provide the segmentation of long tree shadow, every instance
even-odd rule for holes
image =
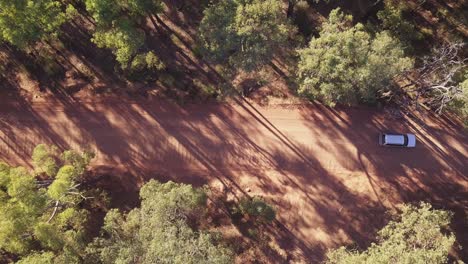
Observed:
[[[384,225],[386,220],[385,210],[395,204],[425,197],[463,213],[463,202],[458,198],[448,198],[449,191],[456,197],[462,197],[467,188],[455,181],[448,185],[453,173],[463,173],[467,171],[458,161],[463,160],[463,153],[459,150],[453,160],[434,157],[426,153],[452,154],[450,146],[439,152],[422,144],[413,150],[382,149],[377,146],[375,133],[387,127],[398,130],[415,129],[404,124],[395,125],[382,119],[380,114],[368,110],[338,109],[331,110],[323,106],[305,105],[295,109],[280,110],[280,118],[271,118],[272,113],[239,100],[237,105],[221,104],[191,105],[180,106],[166,101],[142,101],[124,102],[117,100],[98,103],[82,103],[65,94],[42,106],[14,104],[0,107],[0,114],[11,111],[18,122],[9,121],[2,131],[5,139],[16,139],[12,134],[24,131],[24,136],[4,147],[25,154],[17,146],[28,142],[32,146],[43,141],[43,135],[63,148],[91,146],[98,155],[93,162],[94,171],[89,181],[110,191],[116,205],[127,210],[137,204],[139,186],[152,177],[162,181],[172,180],[201,186],[207,184],[218,186],[235,199],[245,196],[260,195],[267,197],[278,210],[278,221],[269,227],[269,232],[281,248],[287,251],[291,261],[322,261],[327,249],[355,241],[359,247],[365,247],[373,240],[376,231]],[[444,162],[456,162],[457,170],[447,171]],[[14,154],[18,162],[28,160],[28,155]],[[271,263],[279,262],[272,257]],[[293,119],[284,119],[283,114]],[[2,158],[8,154],[2,151]]]
[[[467,194],[466,177],[468,173],[468,168],[465,161],[467,157],[467,138],[460,125],[449,124],[445,123],[441,130],[439,121],[431,118],[425,119],[423,124],[413,116],[398,120],[394,120],[383,113],[374,110],[341,108],[331,109],[316,105],[302,111],[307,125],[319,112],[321,117],[330,122],[315,122],[308,125],[312,133],[326,137],[325,141],[332,139],[336,141],[342,140],[352,143],[338,149],[326,144],[319,147],[334,153],[338,157],[348,157],[344,159],[337,159],[339,166],[347,170],[364,172],[378,201],[383,201],[386,207],[390,207],[397,203],[414,202],[421,200],[432,201],[437,207],[455,211],[454,227],[460,244],[467,245],[467,240],[461,233],[461,223],[466,216],[467,206],[462,199],[453,199],[453,197],[460,197]],[[415,133],[418,139],[417,147],[413,149],[403,149],[383,148],[378,146],[376,134],[390,131],[405,133],[410,132]],[[448,125],[451,129],[445,130]]]

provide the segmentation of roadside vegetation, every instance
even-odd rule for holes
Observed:
[[[449,263],[448,254],[455,241],[455,235],[449,231],[449,226],[453,215],[448,211],[433,209],[430,204],[422,203],[416,206],[412,205],[405,205],[400,208],[400,213],[394,216],[395,219],[391,221],[382,229],[378,233],[378,239],[376,243],[372,243],[365,251],[350,249],[343,247],[329,252],[327,263],[345,264],[348,263]]]
[[[93,152],[69,150],[60,153],[56,147],[40,144],[34,150],[32,155],[33,171],[22,167],[13,167],[5,163],[0,163],[0,193],[2,200],[0,207],[0,245],[2,262],[31,263],[233,263],[237,254],[244,260],[261,261],[263,257],[254,252],[268,245],[268,230],[275,224],[277,211],[264,198],[257,196],[228,200],[213,193],[206,187],[196,188],[188,184],[151,180],[141,187],[139,194],[141,205],[127,212],[111,206],[112,202],[106,191],[92,186],[87,177],[89,164],[94,156]],[[366,251],[342,247],[328,252],[328,263],[406,263],[410,262],[433,263],[446,263],[451,249],[455,243],[455,237],[450,228],[453,214],[448,211],[432,208],[430,204],[422,203],[418,205],[403,205],[382,230],[378,232],[377,239]],[[225,237],[217,228],[213,221],[206,221],[215,217],[219,208],[225,211],[223,218],[232,222],[253,243],[245,243]]]
[[[276,218],[275,209],[260,197],[244,197],[237,201],[213,196],[208,188],[196,188],[191,185],[171,182],[162,183],[152,179],[140,188],[140,206],[126,212],[111,206],[113,202],[106,191],[113,191],[93,187],[89,177],[89,164],[94,156],[93,152],[69,150],[60,153],[57,147],[41,144],[36,147],[32,154],[33,169],[11,166],[5,162],[0,162],[0,194],[2,198],[0,205],[0,262],[5,263],[185,263],[233,263],[236,255],[256,247],[255,245],[225,238],[208,219],[215,217],[215,211],[221,209],[230,211],[222,217],[248,230],[249,236],[256,241],[265,241],[265,226],[271,224]],[[208,199],[215,199],[215,203],[208,203]]]
[[[80,96],[80,91],[90,90],[94,93],[141,95],[155,93],[179,99],[221,99],[240,93],[247,97],[266,86],[266,96],[297,97],[309,100],[318,100],[328,105],[376,105],[395,104],[403,106],[425,107],[439,114],[451,112],[465,121],[467,109],[467,60],[468,18],[466,14],[466,4],[458,1],[406,1],[394,0],[372,1],[360,0],[353,4],[335,0],[330,1],[234,0],[201,1],[198,5],[174,4],[159,0],[116,1],[100,0],[84,0],[64,1],[52,0],[30,1],[11,1],[1,0],[0,5],[0,53],[3,63],[0,74],[5,83],[3,92],[9,94],[19,91],[27,91],[26,96],[40,96],[49,89],[54,94],[58,89],[71,96]],[[15,81],[18,75],[27,80],[28,88]],[[181,18],[187,22],[181,23],[173,17],[175,13]],[[278,75],[283,86],[278,85]],[[68,83],[78,83],[69,88]]]
[[[312,99],[318,99],[331,106],[337,103],[352,105],[356,105],[360,103],[375,103],[380,95],[394,88],[393,77],[404,72],[412,67],[413,61],[409,58],[405,57],[403,49],[399,41],[395,39],[386,31],[371,33],[367,32],[362,24],[353,25],[352,16],[343,14],[338,8],[330,13],[328,21],[324,22],[318,38],[313,37],[309,44],[309,46],[299,51],[300,57],[298,66],[299,88],[298,93]]]

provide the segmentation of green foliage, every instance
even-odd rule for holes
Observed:
[[[465,117],[468,117],[468,77],[467,79],[460,84],[460,85],[462,92],[459,100],[463,102],[462,112]]]
[[[126,68],[128,64],[139,50],[143,46],[145,37],[143,33],[137,30],[134,24],[129,20],[121,20],[111,28],[107,30],[97,31],[95,33],[92,40],[98,47],[103,48],[110,48],[116,57],[116,60],[120,63],[123,68]]]
[[[209,58],[217,62],[223,63],[227,62],[234,66],[239,67],[247,71],[251,71],[270,62],[276,51],[287,44],[287,40],[293,30],[282,11],[282,1],[276,0],[224,0],[206,9],[199,28],[201,44],[204,50],[203,51]]]
[[[465,126],[468,127],[468,78],[463,81],[458,84],[458,85],[460,92],[456,94],[455,99],[451,102],[450,106],[451,110],[460,115]],[[0,182],[1,180],[1,164],[0,166]]]
[[[45,38],[57,32],[59,28],[73,13],[73,7],[67,6],[66,10],[71,13],[64,12],[60,1],[50,0],[0,0],[0,38],[9,43],[20,48],[24,48],[28,45],[34,42]]]
[[[365,252],[360,252],[353,250],[348,250],[343,247],[328,253],[328,259],[327,263],[346,264],[357,263],[422,263],[447,263],[447,259],[448,253],[455,241],[455,236],[451,233],[445,234],[450,223],[453,214],[447,211],[432,209],[431,204],[421,203],[418,207],[409,205],[402,206],[402,211],[398,219],[390,222],[383,229],[379,231],[378,244],[372,244]]]
[[[10,167],[9,165],[5,163],[0,161],[0,186],[7,186],[7,185],[9,181]]]
[[[28,234],[28,230],[34,222],[36,216],[43,209],[46,204],[42,192],[38,192],[35,185],[34,177],[28,174],[27,169],[21,168],[10,168],[6,184],[1,186],[1,190],[6,190],[6,192],[2,191],[2,200],[0,204],[0,248],[8,252],[17,253],[23,253],[27,251],[31,245],[32,239]]]
[[[199,27],[201,43],[200,51],[206,53],[210,58],[216,61],[223,61],[236,51],[238,48],[240,41],[233,26],[235,16],[238,4],[234,1],[218,1],[220,2],[204,10],[204,16]]]
[[[87,211],[78,207],[83,198],[82,191],[78,189],[79,178],[84,172],[93,155],[86,152],[81,155],[73,151],[66,151],[61,155],[63,159],[55,157],[55,147],[40,144],[34,149],[32,157],[36,166],[35,171],[53,171],[46,168],[59,168],[56,174],[48,175],[47,179],[37,179],[26,169],[22,167],[14,168],[5,163],[0,163],[0,250],[17,255],[20,259],[20,263],[78,263],[85,245],[83,238],[84,234],[84,224],[87,219]],[[39,253],[31,250],[44,250]],[[53,166],[48,165],[53,163],[49,159],[54,159]]]
[[[130,11],[130,13],[134,16],[145,16],[149,14],[161,12],[163,9],[162,5],[162,1],[158,0],[124,0],[126,1],[122,1],[125,8]]]
[[[47,193],[51,198],[57,201],[63,201],[69,191],[73,186],[75,182],[77,175],[74,167],[70,165],[64,165],[58,172],[56,178],[53,183],[49,187]]]
[[[53,252],[44,252],[40,253],[35,253],[31,254],[15,263],[19,264],[52,264],[56,263],[54,260],[55,256]]]
[[[166,65],[160,60],[155,53],[151,51],[147,53],[145,57],[146,66],[148,69],[152,69],[160,71],[166,69]]]
[[[90,162],[95,156],[96,155],[92,152],[86,151],[82,153],[78,153],[77,151],[73,150],[67,150],[62,153],[62,159],[65,165],[72,165],[74,168],[77,174],[81,175],[85,172],[86,168]]]
[[[407,20],[404,16],[405,6],[401,3],[396,3],[393,1],[384,1],[385,8],[377,13],[377,16],[381,22],[380,27],[384,30],[388,30],[392,36],[398,39],[403,43],[406,50],[411,51],[413,47],[414,42],[423,38],[422,34],[416,30],[414,24]]]
[[[54,225],[46,222],[40,222],[34,226],[34,235],[37,240],[41,243],[44,248],[47,248],[53,250],[57,250],[61,249],[64,245],[64,243],[63,239],[61,239],[59,231]]]
[[[152,180],[140,189],[141,207],[134,209],[125,215],[116,210],[109,211],[105,218],[103,229],[104,236],[96,240],[87,250],[92,261],[100,263],[231,263],[231,257],[230,252],[217,243],[218,237],[202,231],[195,231],[188,225],[193,217],[200,217],[206,204],[206,196],[202,190],[196,189],[189,185],[169,182],[163,184]]]
[[[108,48],[112,51],[122,68],[137,67],[141,64],[141,60],[138,54],[144,46],[145,38],[144,32],[137,28],[138,21],[144,18],[152,13],[161,11],[161,0],[121,0],[117,1],[109,0],[85,0],[86,8],[93,17],[97,25],[96,31],[93,35],[92,41],[100,48]],[[134,58],[138,60],[134,63],[132,62]]]
[[[120,6],[113,0],[86,0],[85,2],[87,11],[91,14],[97,25],[101,27],[111,27],[113,22],[119,18],[121,10]]]
[[[352,17],[344,14],[337,8],[330,13],[329,20],[325,22],[318,38],[312,38],[308,47],[299,51],[300,59],[298,67],[298,76],[300,84],[298,93],[313,99],[319,99],[329,105],[340,103],[351,105],[361,102],[374,103],[380,92],[391,88],[393,77],[412,66],[412,61],[405,57],[401,45],[386,32],[377,33],[375,37],[366,32],[360,23],[352,27]]]
[[[51,177],[57,173],[57,166],[56,162],[55,155],[56,150],[50,148],[46,145],[44,144],[40,144],[34,148],[32,156],[33,163],[36,169],[36,172],[40,173],[44,173],[48,176]]]
[[[86,8],[92,15],[97,24],[101,26],[107,27],[111,27],[113,23],[117,21],[123,17],[129,17],[129,14],[131,20],[135,21],[140,18],[148,15],[153,13],[157,13],[162,11],[162,2],[159,0],[91,0],[85,0]]]
[[[248,215],[257,219],[263,222],[271,222],[275,219],[276,215],[275,209],[260,197],[256,196],[252,198],[246,197],[242,198],[239,203],[239,211],[244,215]]]
[[[131,63],[130,69],[134,72],[141,72],[145,70],[145,69],[152,70],[160,71],[165,69],[166,67],[164,63],[152,52],[149,52],[145,54],[137,54]]]
[[[308,1],[303,0],[299,0],[294,6],[293,19],[294,24],[298,26],[297,27],[300,33],[305,36],[310,36],[313,32],[314,28],[312,28],[313,26],[309,17],[310,11],[310,6],[308,2]]]

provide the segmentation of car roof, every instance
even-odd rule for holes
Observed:
[[[416,145],[416,138],[414,134],[407,134],[408,138],[408,142],[407,146],[410,147],[415,147]]]
[[[388,144],[392,144],[403,145],[405,144],[405,140],[404,135],[389,134],[385,134],[385,143]]]

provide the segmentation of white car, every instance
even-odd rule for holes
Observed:
[[[415,147],[416,145],[416,138],[414,134],[409,134],[411,133],[405,134],[381,133],[380,133],[379,136],[379,144],[382,146],[390,146],[411,147]]]

